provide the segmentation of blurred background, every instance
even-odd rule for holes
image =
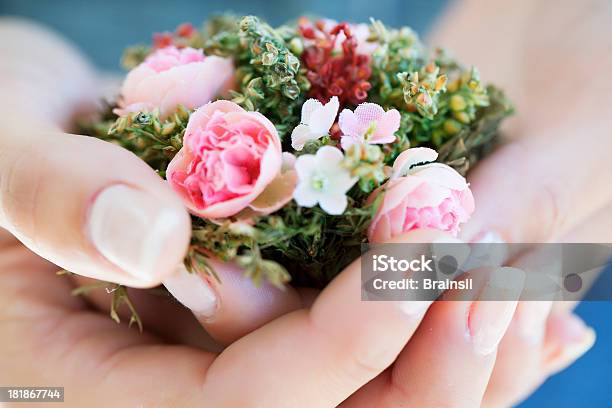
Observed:
[[[358,0],[344,1],[316,0],[300,1],[278,0],[215,0],[211,1],[193,0],[168,1],[158,0],[134,1],[102,0],[0,0],[0,15],[23,16],[37,21],[55,29],[78,46],[98,68],[110,71],[120,71],[119,61],[124,47],[132,44],[149,42],[153,32],[171,31],[182,22],[190,22],[197,26],[209,15],[226,11],[231,11],[237,14],[255,14],[276,25],[305,14],[355,22],[367,21],[370,16],[379,19],[392,26],[408,25],[424,37],[448,2],[443,0]],[[597,331],[598,338],[594,348],[575,364],[563,372],[550,378],[539,390],[519,407],[523,408],[548,407],[573,407],[577,406],[598,407],[612,406],[612,388],[607,377],[612,361],[612,330],[607,322],[608,316],[612,316],[612,302],[582,302],[577,310],[579,315]],[[604,290],[612,287],[611,273],[607,273],[605,281],[600,280],[592,290]]]

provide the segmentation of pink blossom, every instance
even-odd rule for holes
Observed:
[[[114,112],[121,116],[133,111],[159,109],[162,117],[168,116],[178,105],[182,105],[189,109],[193,109],[208,103],[216,96],[230,89],[233,83],[234,73],[233,63],[230,59],[213,56],[204,56],[203,51],[187,47],[179,49],[174,46],[169,46],[157,50],[147,57],[145,61],[128,73],[122,86],[119,107]]]
[[[341,139],[341,146],[345,150],[350,146],[357,143],[380,144],[389,143],[393,142],[396,138],[394,134],[399,128],[400,124],[400,114],[395,108],[385,112],[381,106],[373,103],[363,103],[356,107],[354,112],[348,109],[344,109],[340,114],[338,123],[343,135]]]
[[[420,164],[434,161],[437,157],[435,150],[424,148],[414,148],[404,151],[396,160],[393,167],[393,175],[387,183],[372,193],[368,200],[373,201],[379,194],[384,193],[383,200],[369,227],[369,241],[375,243],[384,242],[397,235],[418,228],[429,228],[448,232],[455,236],[458,234],[460,225],[469,219],[474,210],[474,200],[466,180],[452,168],[440,163]]]
[[[192,213],[204,218],[221,218],[234,215],[252,204],[281,173],[282,155],[280,138],[273,124],[259,112],[248,112],[233,102],[220,100],[208,104],[198,109],[191,115],[186,129],[182,148],[168,166],[166,177],[170,184],[181,196]],[[282,198],[269,197],[261,206],[265,210],[275,207]],[[292,192],[282,191],[289,201]]]

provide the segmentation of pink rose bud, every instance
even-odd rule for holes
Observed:
[[[169,183],[181,196],[192,213],[201,217],[211,219],[229,217],[250,206],[281,173],[282,157],[281,141],[273,124],[265,117],[257,112],[248,112],[233,102],[222,100],[206,104],[191,115],[186,129],[182,148],[169,164],[166,176]],[[292,191],[286,191],[275,186],[274,190],[288,196],[284,203],[291,197]],[[280,202],[268,194],[265,201],[269,203]],[[270,204],[270,212],[278,206]]]
[[[412,148],[401,153],[394,163],[392,176],[388,182],[373,192],[367,201],[372,202],[379,194],[384,193],[381,204],[371,223],[368,233],[369,241],[373,243],[384,242],[395,236],[414,229],[425,228],[447,231],[456,237],[460,225],[469,219],[474,210],[474,200],[466,179],[449,166],[439,163],[428,163],[436,160],[437,152],[427,148]]]
[[[114,112],[121,116],[134,111],[159,109],[163,118],[174,111],[178,105],[182,105],[189,109],[193,109],[208,103],[216,96],[231,88],[234,76],[234,66],[230,59],[213,56],[204,56],[203,51],[187,47],[180,49],[173,46],[169,46],[157,50],[147,57],[145,61],[128,73],[122,86],[119,107]]]

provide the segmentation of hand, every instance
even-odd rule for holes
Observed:
[[[234,267],[217,264],[216,270],[225,284],[219,285],[180,269],[191,235],[190,219],[184,206],[163,180],[143,162],[131,153],[117,146],[91,138],[64,132],[72,115],[91,109],[101,94],[99,77],[75,49],[52,33],[30,22],[0,17],[0,37],[14,39],[0,50],[0,87],[6,96],[0,103],[3,119],[0,137],[0,223],[33,251],[62,268],[82,276],[74,278],[78,284],[90,283],[90,278],[142,288],[156,286],[164,282],[177,298],[193,309],[209,332],[220,342],[228,342],[260,326],[278,314],[301,307],[300,298],[292,289],[282,291],[268,285],[256,287]],[[87,299],[102,310],[109,310],[109,296],[93,292]],[[149,304],[160,303],[158,298],[140,295],[140,301]],[[147,326],[160,326],[157,318],[144,316]],[[44,54],[45,64],[36,59]]]
[[[68,278],[55,276],[56,267],[36,256],[5,233],[0,238],[0,297],[5,305],[0,311],[0,361],[4,362],[0,375],[0,383],[15,385],[50,384],[66,386],[66,401],[70,406],[105,405],[111,400],[121,406],[335,406],[380,374],[397,359],[395,372],[401,377],[391,378],[390,370],[355,395],[355,401],[381,401],[387,396],[379,393],[389,387],[397,398],[404,398],[404,392],[397,384],[418,384],[418,392],[409,393],[412,406],[422,406],[428,401],[474,401],[483,390],[494,361],[494,348],[505,329],[502,324],[490,330],[491,314],[509,321],[516,302],[510,302],[504,306],[485,306],[478,313],[473,332],[479,334],[477,343],[465,336],[467,302],[439,302],[417,330],[430,302],[362,302],[360,298],[360,273],[358,260],[349,267],[321,293],[310,309],[300,309],[275,320],[235,342],[219,355],[184,345],[170,345],[166,337],[148,332],[141,334],[122,325],[117,325],[106,316],[91,309],[87,303],[70,295],[73,284]],[[189,315],[157,307],[156,317],[185,336],[197,328]],[[477,370],[477,381],[459,381],[454,393],[440,393],[440,387],[447,381],[425,381],[425,378],[449,378],[454,372],[445,360],[464,370]],[[437,354],[456,357],[451,359],[435,358]],[[190,339],[174,339],[182,344]],[[457,353],[456,340],[462,352]],[[402,351],[411,337],[409,347]]]

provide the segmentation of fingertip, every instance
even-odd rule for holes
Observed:
[[[176,299],[192,311],[208,332],[219,342],[228,344],[258,328],[277,317],[302,307],[301,299],[296,290],[288,286],[282,290],[267,282],[258,285],[249,277],[244,275],[244,270],[234,263],[225,263],[215,259],[206,260],[220,280],[196,273],[188,273],[182,264],[175,274],[163,281],[166,287]]]
[[[549,319],[545,341],[544,358],[544,369],[551,374],[560,371],[570,365],[576,360],[592,348],[596,341],[596,333],[593,328],[589,327],[585,323],[580,317],[573,313],[562,312],[564,313],[554,313]]]
[[[115,184],[105,188],[96,195],[90,207],[86,223],[86,230],[90,241],[96,250],[108,261],[131,277],[133,281],[132,286],[139,287],[149,287],[157,285],[165,278],[175,272],[176,266],[185,257],[190,237],[190,221],[186,210],[171,200],[163,200],[145,191],[123,184]]]

